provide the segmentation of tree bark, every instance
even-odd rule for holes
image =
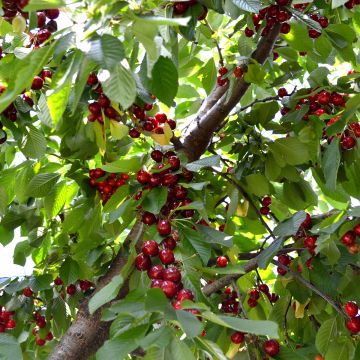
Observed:
[[[218,129],[230,112],[238,103],[245,93],[250,85],[242,77],[236,81],[231,97],[226,100],[226,93],[227,87],[216,87],[204,102],[197,116],[181,139],[175,139],[175,149],[184,151],[191,162],[197,159],[206,151],[214,131]],[[81,305],[75,320],[48,358],[50,360],[81,360],[86,359],[97,351],[108,338],[111,322],[101,322],[101,313],[109,304],[103,306],[92,315],[88,311],[88,298]],[[100,291],[104,286],[110,282],[114,276],[118,275],[127,261],[127,249],[130,243],[135,240],[141,243],[141,236],[136,236],[139,230],[140,222],[138,221],[131,231],[118,254],[113,261],[107,272],[99,281],[96,288],[96,292]],[[251,57],[262,65],[271,52],[279,33],[280,26],[276,25],[268,35],[260,40]],[[124,298],[129,291],[127,281],[120,291],[118,299]],[[249,271],[257,268],[256,257],[248,262]],[[204,294],[215,292],[209,287],[204,290]],[[231,275],[230,283],[235,277]]]

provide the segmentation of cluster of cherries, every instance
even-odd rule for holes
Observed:
[[[99,191],[102,196],[102,201],[104,205],[116,191],[120,187],[126,184],[129,179],[129,175],[125,173],[121,174],[111,173],[107,173],[103,170],[99,168],[89,170],[89,183],[91,187],[95,188]]]
[[[307,121],[310,115],[321,117],[323,115],[335,115],[332,119],[326,120],[326,127],[330,126],[340,119],[341,119],[341,115],[336,115],[336,114],[344,108],[347,99],[346,95],[335,92],[329,92],[325,90],[318,92],[320,93],[311,94],[317,89],[309,89],[309,96],[301,98],[296,105],[294,110],[296,111],[300,110],[303,106],[308,106],[309,108],[308,112],[303,116],[303,120]],[[352,122],[342,134],[336,134],[341,137],[341,145],[344,150],[351,150],[356,144],[356,139],[354,138],[360,137],[360,124],[357,122]],[[283,97],[288,96],[287,90],[281,87],[278,91],[278,96]],[[284,116],[291,111],[289,107],[283,106],[280,113]],[[334,137],[327,137],[325,127],[323,137],[329,141],[330,143]]]
[[[247,303],[250,308],[252,308],[256,307],[260,298],[260,292],[267,296],[270,302],[274,303],[279,299],[278,295],[274,293],[270,293],[269,287],[266,284],[262,283],[258,284],[257,288],[254,288],[249,291]]]
[[[175,15],[182,15],[191,7],[197,4],[197,0],[191,0],[187,1],[175,2],[173,7]],[[203,6],[203,12],[199,15],[198,20],[200,21],[205,19],[207,15],[208,11],[207,7]]]
[[[173,251],[176,248],[179,237],[177,231],[172,229],[171,218],[179,214],[186,217],[192,217],[194,214],[194,210],[184,210],[180,213],[176,211],[177,207],[190,204],[191,200],[187,196],[187,189],[182,186],[177,184],[181,177],[186,181],[191,181],[193,176],[191,172],[185,171],[180,175],[174,173],[180,171],[180,159],[172,152],[168,152],[164,154],[158,150],[154,150],[151,154],[152,159],[157,163],[153,168],[156,172],[152,173],[145,170],[140,170],[136,177],[138,182],[143,186],[143,190],[150,190],[155,187],[162,186],[168,188],[168,195],[167,202],[163,207],[159,215],[146,211],[142,213],[142,220],[144,224],[149,225],[157,224],[157,230],[159,234],[163,239],[160,244],[153,240],[148,240],[143,243],[141,253],[137,255],[135,262],[136,268],[140,271],[147,271],[147,275],[151,280],[151,288],[160,288],[169,299],[173,299],[173,305],[175,309],[181,309],[181,301],[186,300],[194,301],[194,295],[190,289],[184,289],[181,280],[181,272],[175,264],[175,257]],[[135,199],[140,199],[142,195],[142,190],[135,195]],[[195,315],[199,314],[198,310],[191,309],[187,309]]]
[[[357,334],[360,330],[360,316],[358,316],[358,307],[356,303],[351,301],[349,301],[344,305],[344,309],[345,313],[351,318],[346,322],[346,326],[351,333],[353,334]]]
[[[229,70],[226,67],[222,66],[218,69],[219,76],[218,74],[217,80],[217,84],[220,86],[224,86],[227,85],[229,81],[228,78],[229,75],[227,75]],[[244,73],[242,68],[240,66],[236,66],[233,71],[233,75],[237,78],[240,78],[243,74]]]
[[[351,10],[352,9],[357,5],[360,5],[360,1],[358,0],[351,0],[347,1],[344,5],[347,9]]]
[[[36,47],[42,44],[51,37],[51,34],[57,30],[57,24],[56,19],[59,17],[60,13],[59,9],[54,8],[37,12],[37,26],[38,30],[30,34],[31,43],[33,43]],[[22,23],[26,24],[26,20],[29,16],[29,13],[22,11],[28,4],[30,0],[2,0],[2,8],[4,12],[4,18],[10,22],[19,21]]]
[[[269,196],[264,196],[261,201],[261,205],[260,210],[259,210],[261,214],[266,216],[267,215],[270,213],[270,209],[269,206],[271,205],[272,201],[271,197]]]
[[[358,224],[351,230],[346,232],[341,238],[341,243],[345,245],[350,253],[355,254],[359,252],[359,245],[356,241],[356,237],[360,237],[360,224]]]
[[[7,330],[11,330],[15,328],[16,326],[16,322],[13,318],[15,314],[15,312],[13,311],[9,311],[5,310],[1,305],[0,308],[0,333],[4,333]]]
[[[147,133],[164,134],[164,125],[168,124],[171,130],[175,130],[176,126],[175,120],[168,118],[166,114],[162,113],[156,113],[154,117],[148,115],[146,112],[152,110],[154,104],[146,103],[141,107],[138,105],[134,104],[130,111],[133,116],[133,120],[136,125],[137,126],[130,129],[129,134],[132,138],[139,138],[142,132],[144,131]],[[155,97],[152,98],[155,100]]]
[[[44,346],[47,341],[52,341],[54,337],[51,331],[43,331],[47,328],[48,324],[46,320],[45,316],[41,315],[39,311],[35,311],[33,317],[34,315],[34,320],[36,324],[36,327],[34,327],[32,333],[35,337],[35,341],[36,345],[40,346]]]
[[[66,288],[66,293],[70,296],[74,296],[77,291],[77,285],[78,285],[79,289],[84,293],[88,291],[90,289],[95,287],[93,283],[87,280],[79,280],[78,284],[68,284]],[[63,280],[59,277],[57,277],[56,279],[55,277],[54,284],[57,286],[62,287],[64,283],[63,284]]]

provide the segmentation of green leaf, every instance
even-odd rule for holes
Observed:
[[[171,18],[156,16],[144,16],[142,17],[137,17],[138,21],[141,23],[148,23],[158,25],[181,26],[186,26],[191,18],[189,17],[185,17]]]
[[[215,156],[211,156],[203,158],[187,164],[185,166],[186,169],[190,171],[196,172],[203,168],[208,167],[219,166],[220,164],[220,156],[218,155],[213,155]]]
[[[195,360],[195,356],[185,342],[180,340],[176,337],[174,336],[168,348],[170,353],[169,355],[169,359],[174,360],[185,360],[183,359],[190,360]]]
[[[4,246],[8,245],[13,239],[14,235],[14,231],[10,229],[7,229],[1,225],[0,226],[0,243]]]
[[[265,70],[258,64],[256,63],[251,63],[253,64],[249,64],[246,72],[244,76],[244,80],[248,83],[259,85],[262,85],[264,81],[266,74]]]
[[[263,196],[270,193],[270,184],[266,177],[263,175],[259,173],[255,174],[253,174],[249,175],[244,178],[246,190],[250,193],[259,196]]]
[[[125,55],[125,54],[122,42],[117,38],[109,34],[105,34],[101,36],[91,40],[90,43],[90,49],[87,55],[90,59],[94,61],[103,68],[111,70],[117,65],[121,62]]]
[[[31,251],[30,245],[28,240],[25,240],[17,243],[15,248],[13,257],[14,263],[15,264],[22,266],[24,266],[26,262],[26,258],[30,255]]]
[[[93,314],[98,308],[114,299],[118,294],[121,287],[124,281],[123,277],[120,275],[116,275],[118,276],[113,277],[110,283],[109,283],[105,286],[99,291],[94,294],[91,298],[89,302],[89,310],[90,314]]]
[[[272,102],[261,103],[255,104],[252,108],[251,112],[248,113],[244,115],[244,121],[246,121],[246,123],[253,124],[265,124],[272,120],[277,112],[279,111],[279,106],[277,101],[270,101]]]
[[[330,344],[337,338],[338,334],[337,316],[323,322],[320,327],[316,335],[316,339],[315,341],[316,347],[320,353],[326,353],[328,349]]]
[[[231,0],[232,2],[242,10],[249,12],[256,13],[258,13],[261,8],[262,8],[262,4],[261,1],[257,0]]]
[[[216,66],[213,58],[211,56],[211,59],[199,70],[198,75],[201,79],[202,85],[207,94],[208,96],[216,84],[217,72]]]
[[[108,163],[107,164],[102,166],[102,169],[108,172],[121,173],[134,172],[139,170],[142,164],[142,157],[136,156],[129,158],[124,158]]]
[[[66,2],[63,0],[30,0],[28,5],[22,10],[26,12],[27,12],[45,9],[57,8],[66,6]],[[76,2],[77,1],[73,0],[72,2]]]
[[[200,225],[196,225],[196,227],[200,233],[202,233],[204,237],[205,238],[211,243],[215,244],[219,244],[227,247],[231,247],[233,244],[233,236],[230,236],[224,233],[214,229],[208,226]]]
[[[309,38],[307,28],[304,24],[297,23],[292,21],[291,25],[291,29],[289,34],[283,35],[283,36],[285,40],[290,46],[292,48],[298,51],[310,51],[314,48],[313,47],[312,39]]]
[[[169,107],[172,106],[173,102],[178,90],[178,72],[176,67],[171,59],[166,57],[160,56],[156,62],[152,70],[152,81],[151,90],[154,95],[162,102]]]
[[[285,138],[281,138],[276,140],[272,143],[269,146],[273,155],[277,161],[281,164],[286,163],[290,165],[299,165],[304,163],[310,160],[310,156],[308,146],[300,141],[298,138],[292,137]]]
[[[80,268],[79,263],[75,261],[68,257],[62,265],[61,264],[59,275],[65,284],[70,284],[76,282],[79,278]]]
[[[57,184],[56,184],[54,188],[50,190],[49,194],[44,198],[44,206],[46,213],[49,218],[52,218],[58,214],[63,207],[65,203],[66,199],[67,186],[66,181],[63,181]]]
[[[344,5],[348,0],[332,0],[331,3],[331,8],[334,9]]]
[[[53,280],[52,277],[52,275],[48,274],[43,274],[45,275],[41,275],[33,277],[30,280],[29,285],[34,292],[37,292],[52,288],[52,286],[51,284]]]
[[[124,68],[121,64],[117,64],[112,68],[111,73],[106,70],[101,71],[98,75],[103,87],[104,93],[108,96],[110,100],[116,103],[120,103],[123,109],[127,109],[135,102],[136,94],[136,84],[135,80],[130,71]]]
[[[325,184],[329,191],[336,191],[337,176],[341,157],[339,149],[339,140],[336,136],[331,143],[326,149],[323,154],[322,161],[322,168],[324,173],[324,177],[326,180]]]
[[[350,339],[338,339],[338,341],[336,341],[330,344],[325,354],[325,359],[327,360],[331,360],[356,359],[356,357],[353,357],[354,351],[354,346]]]
[[[190,313],[186,311],[182,310],[177,310],[176,313],[177,318],[183,330],[189,338],[193,338],[199,335],[203,327],[201,323],[197,317]]]
[[[142,208],[146,211],[148,211],[155,214],[158,214],[166,202],[167,200],[168,191],[166,187],[158,187],[151,189],[148,193],[144,198],[141,204]]]
[[[274,228],[273,232],[275,236],[290,236],[296,233],[300,226],[304,221],[306,217],[306,213],[303,211],[299,211],[290,218],[280,223]]]
[[[271,321],[253,320],[242,319],[234,317],[222,315],[215,315],[214,313],[207,311],[202,312],[202,317],[210,321],[219,325],[239,331],[253,334],[257,335],[261,335],[268,336],[272,338],[278,338],[278,325],[274,322]]]
[[[129,193],[129,188],[128,184],[123,186],[119,187],[116,191],[107,202],[104,207],[103,212],[106,213],[110,212],[118,208],[118,207],[124,200]]]
[[[167,319],[170,320],[176,319],[175,311],[171,305],[170,304],[167,297],[165,295],[162,290],[157,288],[152,288],[154,289],[149,289],[146,294],[145,301],[145,309],[150,312],[161,312],[165,314],[166,314]]]
[[[32,178],[27,187],[27,193],[29,196],[38,197],[43,197],[47,195],[59,179],[60,175],[55,173],[41,173]]]
[[[60,120],[66,109],[67,104],[69,99],[72,86],[71,78],[70,78],[55,91],[47,97],[47,104],[52,121],[52,123],[56,125]]]
[[[118,140],[122,139],[123,138],[128,135],[129,131],[129,130],[128,126],[125,125],[114,120],[110,119],[110,128],[111,134],[113,139]]]
[[[25,156],[29,158],[38,159],[42,158],[46,151],[47,144],[46,139],[41,130],[38,129],[31,125],[29,125],[29,130],[26,135],[23,142],[22,147],[22,151]]]
[[[285,240],[285,237],[281,237],[270,243],[272,244],[262,251],[261,252],[258,256],[258,260],[257,262],[260,269],[266,269],[270,263],[274,256],[281,248],[282,247]]]
[[[0,333],[0,356],[1,360],[22,360],[23,358],[22,351],[20,345],[15,337],[9,334],[4,333]]]

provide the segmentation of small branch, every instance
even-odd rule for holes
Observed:
[[[288,334],[287,323],[287,315],[290,308],[291,304],[292,297],[290,296],[289,302],[285,312],[283,324],[285,332],[286,339],[287,338],[289,338]]]
[[[222,67],[224,66],[224,60],[222,54],[221,49],[218,42],[216,38],[213,38],[214,41],[218,52],[219,58],[219,62]],[[215,35],[215,32],[210,25],[207,20],[208,19],[204,19],[204,23],[206,26],[210,31],[212,36]]]
[[[341,307],[339,307],[337,303],[331,298],[305,279],[299,274],[293,271],[288,267],[275,260],[272,260],[272,263],[277,266],[285,270],[295,279],[301,283],[306,287],[311,290],[322,298],[334,308],[338,313],[344,317],[347,317],[343,311]]]
[[[239,301],[239,305],[241,312],[242,312],[245,319],[248,319],[248,315],[246,310],[245,309],[243,304],[243,300],[239,289],[237,285],[235,280],[233,280],[232,283],[232,285],[237,294]]]

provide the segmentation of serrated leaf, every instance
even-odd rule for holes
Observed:
[[[111,134],[113,139],[118,140],[122,139],[123,138],[128,135],[129,131],[129,130],[128,126],[114,120],[110,119],[110,128]]]
[[[262,2],[258,0],[232,0],[232,1],[236,6],[245,11],[253,13],[258,13],[262,6]]]
[[[29,129],[22,145],[22,151],[25,156],[29,158],[39,159],[43,157],[46,151],[47,144],[46,139],[41,130],[38,129],[33,126],[29,126]]]
[[[176,313],[177,318],[181,326],[181,327],[187,336],[187,337],[192,338],[199,335],[203,327],[199,319],[192,314],[183,310],[177,310]]]
[[[108,96],[110,100],[116,103],[120,103],[123,109],[127,109],[134,103],[136,96],[136,83],[134,78],[130,71],[124,68],[121,64],[117,64],[111,69],[111,74],[106,70],[101,71],[98,76],[100,81],[101,81],[104,93]]]
[[[141,204],[142,208],[146,211],[148,211],[154,214],[156,214],[160,213],[161,208],[166,204],[168,192],[166,187],[158,187],[150,190],[149,192],[144,198]]]
[[[118,160],[107,164],[102,166],[102,169],[108,172],[122,173],[133,172],[134,172],[140,169],[142,162],[142,157],[137,156],[133,156],[135,157],[120,159]]]
[[[39,10],[46,9],[57,8],[61,7],[66,6],[66,2],[63,0],[30,0],[28,5],[22,9],[26,12]],[[76,2],[76,0],[72,0],[72,2]]]
[[[64,205],[66,200],[66,194],[67,186],[66,181],[62,181],[55,186],[44,199],[44,206],[46,213],[49,218],[52,218],[58,214]]]
[[[321,33],[322,32],[322,28],[319,23],[314,20],[310,18],[306,15],[300,11],[299,11],[292,7],[286,7],[288,11],[292,13],[295,18],[299,20],[305,24],[309,27]]]
[[[152,70],[152,81],[151,90],[154,95],[162,102],[169,107],[172,106],[173,102],[178,90],[178,72],[176,67],[171,59],[166,57],[160,56],[156,62]]]
[[[63,281],[66,285],[73,283],[77,281],[79,277],[80,268],[79,263],[75,261],[68,257],[62,265],[61,264],[59,275]]]
[[[196,225],[196,227],[210,243],[219,244],[227,247],[231,247],[233,244],[233,236],[228,235],[225,233],[214,229],[208,226],[200,225]]]
[[[300,226],[304,221],[306,217],[306,213],[303,211],[299,211],[290,218],[280,223],[274,228],[273,232],[275,236],[290,236],[296,233]]]
[[[59,87],[57,90],[47,97],[47,104],[52,121],[52,123],[56,125],[60,120],[66,109],[72,87],[71,78],[66,83]]]
[[[173,338],[168,348],[170,349],[169,359],[174,360],[185,360],[183,359],[190,360],[195,360],[195,356],[185,342],[180,340],[176,337],[173,337]]]
[[[316,338],[315,343],[316,347],[320,353],[326,353],[328,349],[330,344],[337,338],[338,334],[337,317],[334,317],[330,319],[323,322],[320,327],[316,335]]]
[[[142,17],[137,17],[138,21],[140,21],[140,23],[148,23],[158,25],[180,26],[186,26],[191,18],[189,17],[170,18],[157,16],[144,16]]]
[[[206,157],[196,161],[186,164],[185,167],[187,170],[196,172],[205,167],[209,167],[218,166],[220,165],[220,157],[219,155],[216,155],[212,156]]]
[[[23,358],[22,351],[19,343],[15,337],[9,334],[4,333],[0,333],[0,352],[1,360],[22,360]]]
[[[269,146],[274,157],[280,164],[285,162],[290,165],[298,165],[304,163],[310,159],[310,155],[309,150],[307,144],[301,143],[299,139],[294,137],[290,137],[286,138],[281,138],[276,140],[272,143]]]
[[[328,147],[323,154],[322,161],[322,166],[324,174],[324,178],[326,179],[326,187],[331,191],[336,191],[337,176],[341,157],[339,149],[339,140],[336,136]]]
[[[27,187],[27,191],[26,192],[29,196],[38,197],[43,197],[47,195],[59,179],[60,175],[55,173],[42,173],[32,178]]]

